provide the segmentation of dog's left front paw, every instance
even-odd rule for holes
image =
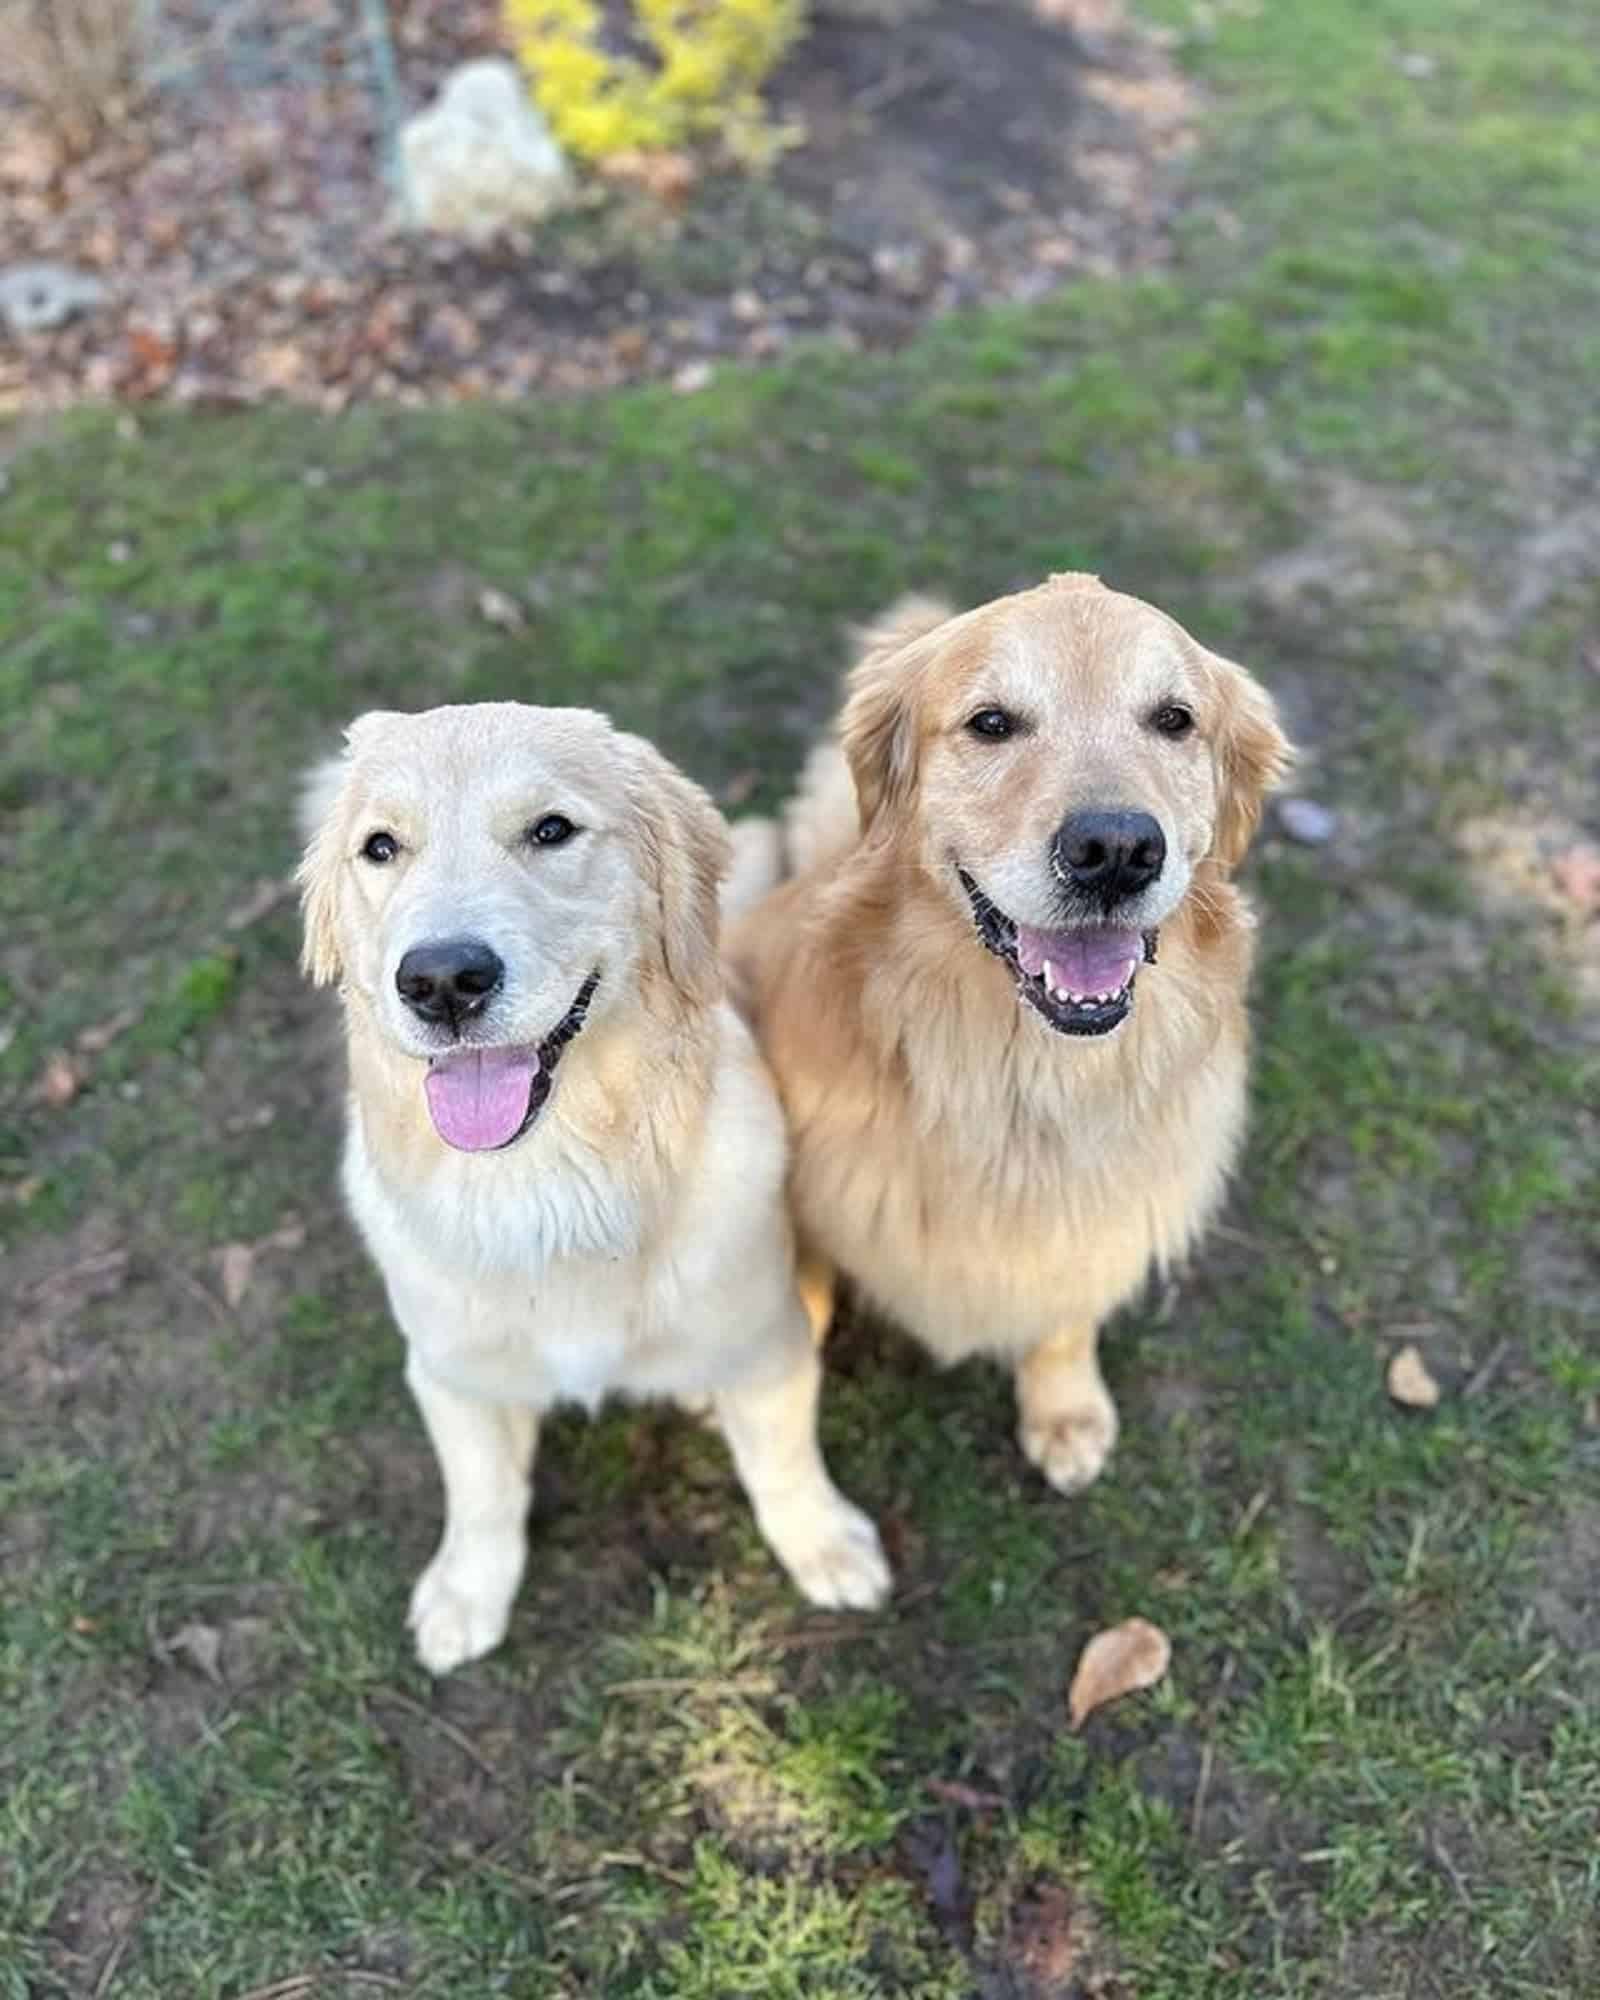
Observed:
[[[1056,1408],[1024,1407],[1017,1435],[1024,1454],[1058,1492],[1070,1494],[1084,1490],[1100,1475],[1110,1457],[1119,1430],[1115,1405],[1102,1389],[1096,1395]]]
[[[888,1596],[893,1579],[875,1527],[867,1516],[837,1494],[826,1508],[817,1510],[817,1518],[801,1527],[786,1527],[781,1534],[768,1531],[772,1545],[799,1590],[812,1604],[825,1608],[874,1609]]]

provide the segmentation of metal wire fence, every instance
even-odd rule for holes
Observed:
[[[137,0],[143,10],[142,35],[146,81],[157,91],[203,96],[224,116],[255,99],[328,90],[360,94],[385,167],[392,170],[399,128],[407,114],[388,0]]]

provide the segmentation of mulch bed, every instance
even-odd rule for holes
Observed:
[[[772,357],[798,336],[827,335],[858,346],[899,342],[932,315],[963,304],[1037,297],[1075,272],[1136,269],[1162,256],[1170,162],[1186,145],[1189,98],[1159,39],[1128,24],[1115,0],[899,0],[894,22],[852,0],[822,7],[770,92],[776,119],[797,122],[808,136],[759,181],[671,157],[629,182],[595,183],[571,213],[480,249],[399,228],[385,177],[383,112],[354,0],[263,0],[254,32],[206,44],[207,0],[168,0],[166,46],[185,53],[133,120],[80,161],[62,161],[46,127],[0,92],[0,269],[45,259],[91,273],[105,286],[100,305],[55,331],[0,335],[0,411],[41,410],[89,400],[249,403],[279,398],[332,408],[375,397],[408,403],[583,390],[655,376],[692,390],[722,356]],[[496,8],[482,0],[393,0],[390,12],[404,108],[420,108],[455,62],[500,50]]]

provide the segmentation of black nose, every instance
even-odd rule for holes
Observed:
[[[503,981],[504,963],[490,947],[474,939],[456,938],[430,941],[406,951],[396,970],[396,987],[409,1008],[422,1020],[454,1027],[482,1010]]]
[[[1079,812],[1066,818],[1053,841],[1052,859],[1056,874],[1065,884],[1107,907],[1141,892],[1161,874],[1166,854],[1166,841],[1158,821],[1146,812],[1115,810]]]

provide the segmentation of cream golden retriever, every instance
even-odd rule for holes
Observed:
[[[741,998],[785,1100],[803,1285],[816,1331],[826,1330],[839,1271],[946,1363],[985,1353],[1014,1366],[1022,1450],[1059,1490],[1081,1489],[1104,1468],[1118,1424],[1095,1354],[1099,1327],[1157,1269],[1182,1256],[1218,1205],[1244,1124],[1252,916],[1231,878],[1291,753],[1268,695],[1240,668],[1206,650],[1166,615],[1087,576],[1067,575],[959,617],[928,601],[907,601],[870,632],[849,681],[836,744],[815,753],[780,835],[754,821],[738,829],[747,899],[766,844],[792,877],[745,912],[729,942]]]
[[[709,800],[649,746],[589,712],[495,704],[364,715],[348,730],[346,754],[311,775],[304,808],[310,839],[302,865],[307,973],[342,990],[350,1069],[344,1189],[408,1343],[407,1376],[440,1463],[447,1512],[440,1548],[415,1585],[410,1614],[420,1660],[437,1674],[491,1650],[503,1637],[524,1566],[530,1476],[541,1412],[565,1400],[595,1407],[605,1395],[710,1400],[763,1533],[804,1594],[818,1605],[872,1606],[889,1582],[874,1528],[830,1483],[815,1438],[820,1369],[797,1291],[783,1192],[785,1145],[779,1105],[747,1030],[724,999],[717,951],[718,886],[729,856],[725,827]]]

